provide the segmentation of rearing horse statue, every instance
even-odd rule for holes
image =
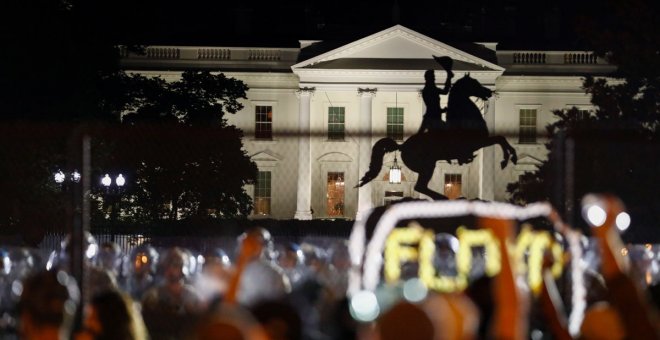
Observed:
[[[517,155],[515,150],[503,136],[490,136],[486,124],[479,109],[470,97],[475,97],[486,100],[492,96],[492,91],[482,85],[475,79],[467,74],[454,83],[449,93],[447,115],[447,121],[439,128],[426,132],[414,134],[400,145],[390,138],[382,138],[375,143],[372,149],[371,160],[368,171],[360,180],[356,187],[360,187],[374,179],[381,170],[383,163],[383,156],[387,153],[398,150],[401,154],[401,159],[408,168],[418,173],[418,179],[414,189],[436,200],[444,200],[448,197],[428,188],[437,161],[443,160],[450,162],[455,159],[461,164],[470,162],[474,159],[473,153],[481,148],[497,144],[501,147],[503,154],[503,159],[500,164],[502,169],[506,167],[510,159],[515,165],[517,161]]]

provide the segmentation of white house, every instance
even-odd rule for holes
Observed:
[[[401,142],[416,132],[420,125],[425,108],[420,92],[424,84],[424,72],[428,69],[436,69],[436,80],[439,86],[445,82],[445,71],[432,59],[432,55],[453,57],[456,80],[466,73],[497,93],[487,102],[478,101],[492,135],[504,135],[517,151],[519,162],[502,170],[499,165],[503,153],[496,146],[481,149],[472,163],[465,165],[438,162],[430,185],[432,189],[450,196],[502,201],[508,198],[506,186],[526,171],[534,170],[546,156],[543,137],[544,127],[553,119],[550,111],[574,106],[590,111],[590,100],[581,88],[581,74],[605,74],[614,68],[587,51],[541,51],[497,50],[497,43],[472,43],[453,46],[398,25],[336,48],[327,48],[324,41],[300,41],[300,48],[220,47],[198,46],[150,46],[145,55],[124,54],[122,61],[126,70],[175,80],[186,68],[211,69],[243,81],[250,87],[243,111],[230,117],[230,122],[245,131],[245,149],[259,167],[258,182],[249,189],[255,201],[254,217],[264,216],[281,219],[342,218],[360,218],[362,213],[393,198],[421,196],[413,190],[417,174],[407,169],[399,159],[403,179],[400,184],[390,184],[388,178],[396,153],[386,154],[381,172],[376,180],[358,189],[353,188],[369,166],[372,145],[382,137],[389,136]]]

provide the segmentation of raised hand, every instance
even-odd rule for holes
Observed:
[[[437,56],[433,55],[434,60],[440,64],[447,72],[448,78],[453,78],[454,75],[452,71],[453,61],[453,59],[447,56]]]

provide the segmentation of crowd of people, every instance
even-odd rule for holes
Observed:
[[[346,241],[336,241],[326,247],[304,243],[275,243],[267,229],[256,227],[245,232],[237,240],[237,249],[212,248],[200,253],[181,247],[155,247],[148,243],[139,244],[125,255],[117,243],[109,242],[98,244],[91,234],[85,233],[83,252],[85,278],[83,286],[71,276],[70,237],[65,238],[60,249],[54,250],[41,266],[36,255],[21,247],[0,253],[3,263],[0,279],[0,328],[3,334],[0,338],[43,339],[73,338],[78,339],[170,339],[227,338],[231,327],[243,338],[280,339],[306,339],[345,338],[339,334],[354,326],[335,324],[336,317],[346,305],[347,275],[350,263]],[[218,329],[223,329],[228,335],[217,336]],[[343,318],[352,323],[347,313]]]
[[[2,337],[11,339],[363,339],[660,339],[660,319],[658,315],[658,284],[642,288],[621,253],[622,245],[616,229],[605,226],[593,229],[593,236],[600,245],[598,271],[587,271],[585,310],[578,333],[569,329],[567,311],[573,307],[564,296],[570,292],[561,291],[549,271],[551,258],[545,261],[543,286],[539,294],[534,294],[519,280],[508,256],[503,256],[500,272],[496,276],[473,278],[465,291],[448,293],[430,292],[421,299],[413,300],[398,296],[373,320],[366,322],[354,316],[355,302],[346,294],[351,263],[346,242],[337,242],[326,248],[308,243],[276,243],[266,229],[257,227],[248,230],[238,238],[236,251],[214,248],[198,254],[181,247],[158,249],[147,243],[138,245],[128,254],[123,254],[119,246],[110,242],[98,245],[89,233],[85,240],[85,281],[77,283],[70,274],[68,241],[64,241],[61,249],[53,254],[43,270],[30,265],[30,257],[5,253],[0,268],[0,297]],[[487,220],[480,222],[483,228],[489,228],[500,242],[501,253],[506,254],[507,242],[516,231],[511,221]]]

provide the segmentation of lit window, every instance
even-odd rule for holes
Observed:
[[[344,216],[344,191],[345,185],[343,172],[329,172],[327,175],[327,197],[326,214],[329,216]]]
[[[577,115],[578,120],[584,120],[591,116],[592,112],[591,110],[583,109],[579,109]]]
[[[345,107],[328,107],[328,140],[344,140]]]
[[[256,114],[255,119],[255,138],[260,139],[272,139],[272,106],[256,106],[255,113]]]
[[[387,132],[387,137],[395,140],[399,141],[403,140],[403,129],[404,109],[399,107],[387,107],[387,127],[386,125]]]
[[[458,198],[462,196],[462,175],[458,174],[447,173],[445,176],[444,195],[450,199],[454,199]]]
[[[537,109],[520,109],[519,132],[519,144],[536,144],[536,133],[537,113]]]
[[[254,204],[254,215],[270,215],[271,211],[271,171],[259,171],[257,177],[255,185]]]

